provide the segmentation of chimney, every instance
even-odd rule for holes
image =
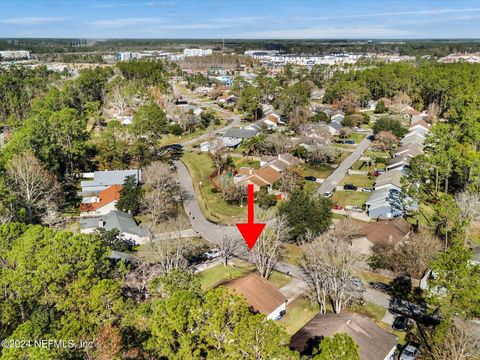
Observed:
[[[99,220],[98,227],[100,228],[104,228],[105,223],[103,219],[101,217]]]

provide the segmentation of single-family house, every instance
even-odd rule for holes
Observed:
[[[343,113],[337,112],[332,116],[331,116],[330,120],[333,121],[340,123],[343,121],[345,117]]]
[[[98,194],[98,196],[84,198],[80,206],[80,216],[83,217],[88,216],[105,215],[109,213],[110,211],[115,210],[115,205],[118,201],[120,197],[120,191],[123,187],[120,185],[112,185]]]
[[[370,218],[375,219],[379,219],[379,218],[383,219],[396,218],[401,217],[405,215],[405,208],[401,202],[397,200],[392,200],[387,197],[382,200],[377,201],[371,203],[368,207],[367,211]]]
[[[305,326],[292,336],[290,346],[293,349],[299,351],[301,355],[312,355],[312,351],[325,336],[332,336],[339,333],[345,333],[352,337],[355,342],[359,347],[360,360],[390,360],[394,354],[397,346],[397,337],[379,326],[372,320],[367,317],[354,313],[344,312],[340,314],[335,314],[331,313],[318,315],[308,322]]]
[[[393,158],[400,157],[407,157],[412,158],[417,156],[423,154],[423,151],[421,146],[411,143],[413,144],[407,144],[398,148],[394,150],[392,156]]]
[[[402,186],[401,182],[401,178],[406,174],[398,170],[392,170],[378,176],[374,185],[375,191],[386,189],[394,189],[401,190]]]
[[[372,255],[372,249],[373,245],[379,245],[387,243],[393,246],[407,239],[411,232],[411,225],[403,217],[391,220],[381,220],[374,222],[364,223],[359,227],[358,234],[352,241],[352,245],[353,249],[362,254],[367,255]]]
[[[401,144],[404,145],[412,144],[420,146],[422,146],[422,148],[425,141],[425,136],[418,132],[411,132],[413,133],[409,133],[402,138],[401,140]]]
[[[235,291],[239,295],[243,296],[251,307],[253,311],[267,315],[267,319],[274,320],[278,319],[286,313],[286,305],[287,299],[280,291],[269,282],[255,273],[253,273],[244,277],[222,284],[228,288]]]
[[[248,139],[254,137],[257,133],[258,131],[254,129],[233,128],[229,128],[223,136],[223,141],[225,145],[226,146],[231,147],[235,147],[239,145],[244,139]]]
[[[84,173],[83,176],[85,178],[91,178],[92,180],[81,181],[82,195],[85,196],[94,196],[111,186],[116,185],[123,185],[125,179],[129,176],[135,176],[138,185],[141,180],[141,170],[138,169],[134,170],[130,170],[96,171],[92,173]]]
[[[387,161],[386,168],[385,166],[386,171],[397,170],[403,171],[405,168],[409,166],[409,162],[411,158],[407,156],[399,156],[391,159]]]
[[[411,122],[411,124],[409,128],[409,131],[411,131],[418,128],[418,129],[422,129],[429,133],[430,129],[430,124],[426,122],[422,117],[414,122]]]
[[[80,219],[80,229],[81,233],[92,233],[99,228],[103,228],[108,231],[110,230],[117,229],[124,238],[134,241],[137,244],[142,244],[147,242],[150,238],[150,233],[147,229],[137,225],[132,215],[127,213],[122,212],[115,210],[113,210],[104,215],[92,217],[85,217]]]
[[[341,123],[337,121],[331,121],[328,125],[328,127],[327,127],[331,135],[338,135],[341,128],[342,130],[343,126]]]

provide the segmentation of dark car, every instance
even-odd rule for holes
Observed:
[[[344,144],[344,140],[335,140],[332,142],[339,144]]]
[[[388,293],[392,290],[392,287],[390,285],[379,282],[370,282],[369,284],[373,289],[378,290],[383,292]]]
[[[316,182],[317,180],[317,178],[313,176],[305,176],[304,179],[310,181]]]
[[[348,144],[355,144],[355,141],[353,140],[345,140],[345,142],[343,143]]]
[[[354,184],[345,184],[344,186],[344,190],[351,190],[355,191],[359,188],[358,187],[353,185]]]
[[[392,327],[394,330],[401,331],[407,331],[411,328],[412,324],[412,321],[408,318],[404,316],[400,316],[396,317],[392,325]]]

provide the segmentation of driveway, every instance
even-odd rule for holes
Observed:
[[[371,145],[371,141],[367,138],[372,134],[368,133],[365,139],[360,142],[355,150],[339,165],[335,170],[322,184],[317,190],[320,194],[324,194],[325,192],[334,191],[334,190],[345,176],[347,172],[359,158],[363,155],[364,151]]]

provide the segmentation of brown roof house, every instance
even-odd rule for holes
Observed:
[[[280,318],[286,311],[286,304],[287,300],[283,294],[269,282],[255,273],[253,273],[244,277],[227,282],[223,284],[226,287],[235,291],[239,295],[244,296],[247,302],[254,311],[267,315],[267,319],[275,320]]]
[[[367,255],[371,255],[372,253],[371,247],[376,244],[389,243],[393,246],[404,240],[408,239],[411,232],[411,226],[404,218],[397,218],[393,220],[380,220],[376,222],[366,223],[359,228],[357,237],[352,240],[352,246],[355,251]]]
[[[123,187],[120,185],[113,185],[102,191],[95,197],[87,197],[83,199],[80,208],[80,216],[83,217],[87,216],[104,215],[109,213],[110,211],[115,210],[115,206],[120,197],[120,191]]]
[[[290,347],[300,352],[301,354],[310,355],[313,348],[320,343],[323,337],[330,336],[339,333],[345,333],[352,337],[359,347],[360,357],[361,360],[390,360],[395,352],[397,343],[397,337],[383,329],[370,319],[366,317],[353,313],[344,312],[340,314],[332,314],[318,315],[309,322],[292,337]]]

